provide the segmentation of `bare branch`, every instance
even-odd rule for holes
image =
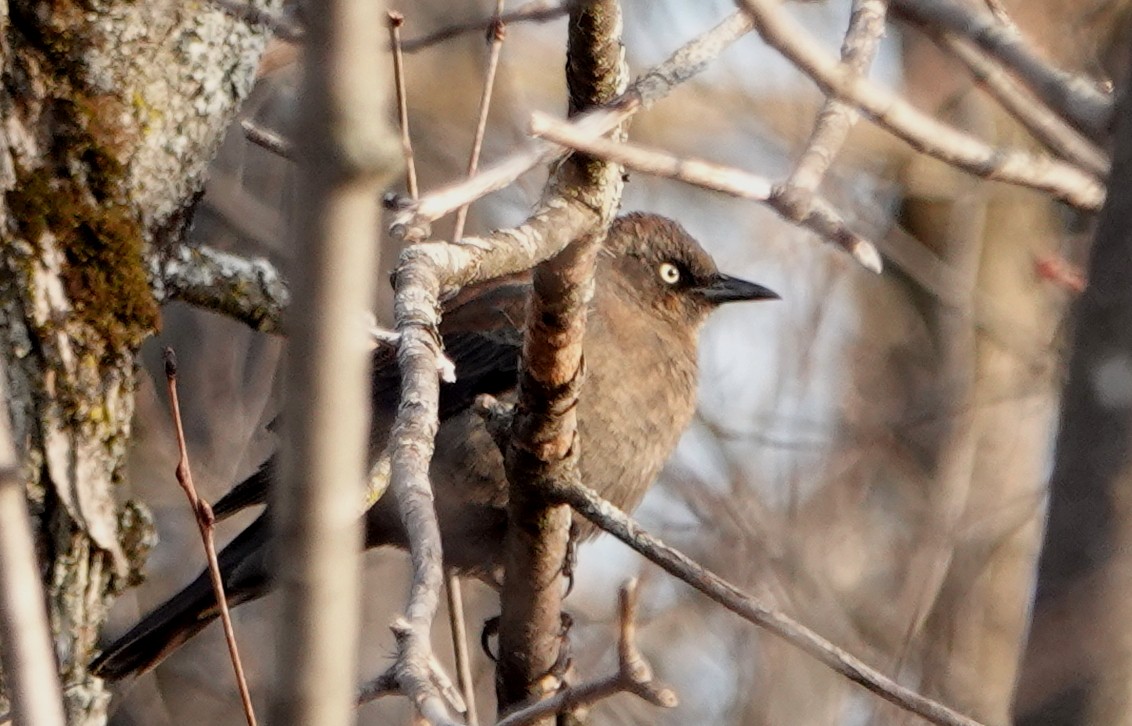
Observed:
[[[489,50],[484,85],[481,95],[475,132],[466,175],[470,177],[477,171],[490,108],[495,79],[502,47],[506,34],[506,26],[501,19],[503,0],[497,0],[494,22],[489,31]],[[468,210],[470,203],[462,205],[457,211],[454,226],[453,241],[458,241],[463,235]]]
[[[563,501],[603,530],[618,538],[647,559],[741,617],[769,631],[809,654],[828,667],[886,700],[933,723],[948,726],[980,726],[977,722],[896,682],[784,614],[767,606],[654,537],[627,515],[577,481],[555,492]]]
[[[392,493],[395,497],[409,545],[413,574],[409,598],[400,627],[394,672],[400,689],[432,723],[446,722],[444,702],[431,676],[433,659],[430,642],[431,627],[438,607],[440,586],[443,578],[440,535],[428,475],[438,425],[439,301],[442,294],[449,294],[468,284],[531,268],[537,262],[559,253],[570,241],[598,225],[601,219],[589,205],[552,196],[520,227],[498,231],[483,239],[466,238],[459,244],[424,242],[410,245],[402,253],[395,277],[394,315],[400,340],[398,359],[402,377],[401,397],[391,436]]]
[[[158,301],[177,300],[239,320],[257,331],[278,334],[283,333],[283,312],[290,303],[291,296],[286,281],[270,262],[262,258],[249,259],[203,246],[177,244],[170,249],[156,254],[150,260],[151,275]]]
[[[508,487],[508,527],[504,545],[504,578],[502,591],[496,688],[500,712],[518,703],[547,697],[557,688],[558,676],[555,671],[562,649],[561,603],[563,594],[562,573],[567,554],[571,516],[568,508],[546,496],[558,480],[576,478],[580,445],[577,438],[577,399],[583,376],[583,340],[593,288],[594,265],[605,232],[619,206],[624,183],[619,165],[574,154],[553,175],[546,190],[596,212],[595,223],[554,257],[535,266],[517,388],[519,400],[508,446],[504,449]],[[621,41],[622,19],[619,0],[584,0],[571,6],[566,71],[571,116],[624,94],[629,78]]]
[[[15,723],[49,726],[63,726],[65,722],[60,681],[51,639],[36,547],[27,505],[27,494],[20,473],[20,463],[12,432],[9,408],[7,369],[0,357],[0,664],[3,668],[5,688]]]
[[[400,29],[404,21],[403,15],[398,12],[388,11],[388,24],[391,42],[401,142],[406,169],[407,188],[410,196],[414,200],[419,197],[419,191],[409,126],[408,107],[403,58],[403,47],[400,35]]]
[[[620,625],[618,647],[618,669],[616,673],[589,683],[562,689],[549,698],[513,712],[500,720],[495,726],[525,726],[548,716],[591,704],[621,692],[630,692],[658,707],[671,708],[679,704],[677,697],[672,689],[654,682],[651,668],[636,646],[636,628],[635,615],[639,581],[632,579],[621,588],[619,596]]]
[[[1101,178],[1107,178],[1111,162],[1106,153],[1074,129],[1014,81],[994,59],[965,39],[948,33],[931,33],[936,43],[966,65],[975,80],[984,88],[1039,141],[1054,153]]]
[[[648,107],[665,96],[674,88],[698,73],[732,43],[750,31],[752,24],[744,12],[736,12],[711,29],[684,45],[665,61],[645,73],[625,92],[602,108],[579,116],[572,122],[580,132],[590,135],[598,135],[609,132],[641,109]],[[484,169],[469,179],[456,182],[427,194],[416,203],[407,205],[395,218],[395,223],[402,228],[413,228],[435,220],[476,199],[505,187],[536,166],[563,157],[567,151],[556,145],[540,141],[527,146]]]
[[[404,51],[410,53],[430,47],[438,43],[457,37],[462,34],[478,32],[482,33],[490,31],[497,19],[506,24],[526,22],[544,22],[557,19],[566,15],[570,2],[550,2],[546,0],[534,0],[506,13],[496,13],[489,19],[456,24],[448,26],[426,36],[409,40],[404,43]]]
[[[543,114],[532,114],[531,127],[533,133],[594,156],[611,160],[635,170],[675,179],[738,197],[765,203],[785,218],[792,219],[791,213],[782,197],[781,191],[768,180],[739,170],[696,159],[679,158],[664,152],[598,137],[589,137],[578,131],[574,125],[555,120]],[[873,244],[850,230],[827,202],[815,197],[811,199],[809,212],[797,223],[843,248],[868,270],[879,273],[882,268],[881,258]]]
[[[471,667],[471,655],[468,648],[467,631],[460,576],[454,571],[450,570],[446,575],[445,586],[457,675],[457,682],[465,704],[465,719],[468,726],[478,726],[478,716],[475,695],[475,687]]]
[[[214,595],[220,611],[220,617],[244,713],[249,726],[256,726],[256,717],[239,652],[217,557],[214,535],[215,520],[210,505],[198,496],[193,482],[180,410],[177,386],[177,364],[175,355],[171,347],[164,350],[164,365],[171,406],[171,414],[178,446],[179,458],[175,473],[177,481],[186,495],[200,534],[207,560],[207,567]]]
[[[1113,114],[1113,100],[1111,94],[1103,92],[1091,81],[1058,69],[1040,57],[1013,24],[978,9],[970,4],[946,0],[890,0],[894,12],[925,29],[946,30],[974,43],[1009,68],[1045,103],[1095,143],[1103,144],[1109,136]]]
[[[245,119],[240,122],[246,138],[253,143],[285,159],[295,160],[294,143],[275,131],[264,127],[249,119]]]
[[[1090,211],[1098,209],[1104,198],[1104,188],[1101,181],[1078,168],[1063,162],[1014,150],[999,149],[923,113],[895,94],[863,78],[845,74],[840,67],[802,27],[785,13],[777,0],[741,0],[765,41],[782,53],[813,80],[825,92],[857,106],[876,123],[922,152],[978,176],[1028,187],[1051,193],[1076,207]]]
[[[809,211],[810,201],[848,135],[858,116],[855,108],[835,98],[830,98],[825,101],[806,146],[787,181],[783,185],[782,198],[789,203],[790,218],[800,222]],[[884,33],[888,0],[854,0],[850,22],[841,50],[841,61],[844,73],[848,75],[863,76],[871,65],[881,38]]]

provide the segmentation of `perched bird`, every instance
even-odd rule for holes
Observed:
[[[698,332],[707,315],[722,303],[777,298],[776,294],[762,286],[722,274],[702,247],[677,223],[657,215],[631,214],[618,218],[610,228],[595,270],[595,289],[583,343],[587,375],[578,402],[581,480],[614,504],[628,510],[636,506],[657,475],[693,414],[696,388]],[[430,472],[446,564],[468,574],[489,574],[499,566],[507,523],[507,487],[501,455],[472,404],[483,393],[514,401],[529,283],[512,280],[467,290],[447,307],[441,330],[446,353],[456,367],[456,382],[441,385],[439,433]],[[93,674],[113,680],[150,669],[219,615],[207,571],[112,644],[90,665]],[[267,511],[224,548],[218,558],[230,606],[265,595],[270,587],[269,520]],[[374,360],[371,451],[380,453],[388,439],[401,383],[393,358],[378,354]],[[383,497],[365,515],[365,547],[408,546],[392,497]],[[276,463],[272,460],[215,505],[218,518],[266,499]]]

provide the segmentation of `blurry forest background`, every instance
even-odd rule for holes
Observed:
[[[976,178],[918,154],[865,121],[856,126],[822,191],[885,256],[886,272],[878,277],[762,206],[634,172],[625,190],[624,210],[652,210],[679,220],[713,253],[723,270],[763,283],[782,294],[782,303],[722,310],[703,333],[699,414],[638,517],[662,538],[886,673],[984,722],[1080,723],[1088,692],[1106,666],[1094,646],[1106,636],[1089,578],[1039,603],[1031,648],[1020,671],[1032,613],[1070,329],[1069,310],[1080,289],[1069,270],[1085,264],[1093,222],[1040,193]],[[605,537],[582,548],[577,587],[565,605],[579,622],[572,635],[580,673],[604,672],[614,660],[615,588],[629,574],[643,577],[640,642],[662,679],[678,690],[681,705],[664,712],[624,694],[596,706],[594,724],[851,724],[916,722],[793,648],[766,635],[650,566],[615,540]],[[114,634],[198,573],[202,562],[196,528],[172,475],[177,456],[160,369],[160,349],[171,345],[180,355],[182,398],[198,489],[211,501],[260,464],[274,444],[265,427],[281,406],[275,384],[282,340],[178,303],[164,308],[162,333],[145,344],[128,491],[153,509],[159,535],[143,585],[120,598],[107,630]],[[804,144],[824,96],[753,33],[699,76],[632,123],[634,141],[784,179]],[[248,142],[236,123],[214,162],[191,235],[195,241],[288,265],[294,173],[290,163]],[[423,190],[463,175],[487,56],[481,33],[469,33],[406,55],[412,136]],[[906,94],[919,108],[993,142],[1036,147],[1014,121],[927,37],[906,24],[890,23],[871,77]],[[212,627],[151,674],[122,690],[113,724],[236,724],[243,719],[219,628]],[[508,27],[484,150],[485,164],[524,138],[530,110],[564,113],[564,20]],[[1045,57],[1065,70],[1116,83],[1123,74],[1126,1],[1005,0],[1000,4]],[[726,1],[624,0],[625,46],[634,75],[735,9]],[[382,671],[393,648],[387,625],[404,598],[406,557],[398,551],[367,554],[361,679]],[[285,133],[293,116],[299,48],[273,41],[243,116]],[[270,598],[233,611],[246,669],[261,707],[271,658]],[[474,233],[521,222],[538,198],[545,170],[473,205],[467,229]],[[419,0],[401,4],[406,39],[492,14],[493,2]],[[848,20],[849,2],[791,4],[790,11],[835,54]],[[465,589],[471,627],[499,611],[496,595],[478,582]],[[359,723],[408,723],[409,712],[401,698],[364,706]],[[493,667],[476,652],[481,715],[493,714]],[[388,242],[377,273],[384,282],[397,253]],[[437,653],[451,652],[443,617],[435,631]],[[235,535],[246,519],[223,525],[221,539]],[[1067,532],[1091,527],[1088,508]]]

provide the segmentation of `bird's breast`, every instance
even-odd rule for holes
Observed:
[[[631,510],[637,505],[662,468],[689,422],[694,410],[696,383],[695,347],[669,341],[649,341],[650,345],[635,347],[617,345],[612,352],[596,345],[586,349],[587,377],[580,396],[578,412],[582,477],[585,484],[622,509]]]

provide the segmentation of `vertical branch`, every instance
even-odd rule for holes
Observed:
[[[374,78],[386,78],[383,3],[367,0],[335,0],[309,9],[307,59],[302,94],[299,160],[302,209],[298,230],[298,248],[293,312],[288,377],[292,389],[281,485],[274,490],[276,578],[281,592],[275,688],[271,721],[280,724],[346,724],[354,721],[354,686],[357,639],[360,531],[356,510],[364,480],[368,410],[357,402],[367,400],[369,363],[364,327],[365,313],[370,306],[375,272],[380,193],[398,166],[398,144],[384,120],[389,92],[386,84],[374,89]]]
[[[4,686],[16,724],[34,724],[38,726],[61,726],[65,723],[59,679],[49,629],[33,534],[28,514],[25,489],[19,475],[20,467],[10,425],[6,370],[0,365],[0,665],[3,669]]]
[[[599,211],[600,226],[571,243],[562,253],[535,267],[533,293],[528,315],[519,383],[519,401],[506,458],[509,487],[509,526],[505,547],[497,691],[501,712],[518,703],[543,699],[558,682],[553,676],[561,652],[561,574],[567,548],[571,515],[567,506],[552,504],[546,493],[551,482],[568,477],[577,468],[576,401],[583,374],[583,341],[587,308],[592,295],[594,261],[605,230],[619,203],[622,185],[619,166],[579,155],[569,158],[547,188]],[[617,0],[592,0],[571,5],[567,59],[567,77],[572,115],[617,97],[628,83],[621,43],[621,12]]]

